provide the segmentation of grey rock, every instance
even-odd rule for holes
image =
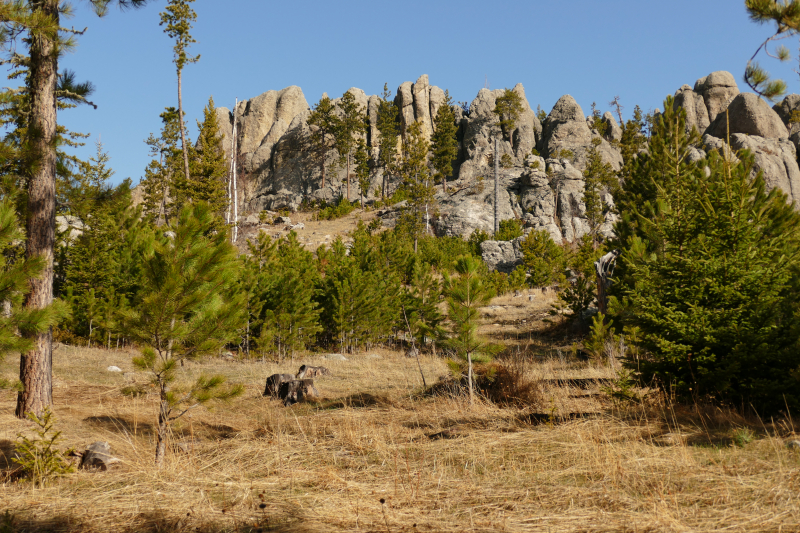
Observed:
[[[800,450],[800,440],[790,440],[786,441],[786,447],[792,450]]]
[[[445,95],[444,91],[440,88],[435,86],[430,86],[429,91],[429,95],[430,115],[432,123],[434,123],[439,109],[445,102]]]
[[[84,224],[78,217],[69,215],[60,215],[56,217],[56,232],[60,234],[65,234],[67,240],[71,242],[75,240],[83,234]]]
[[[795,146],[796,150],[800,153],[800,121],[792,122],[792,115],[794,111],[800,111],[800,95],[796,94],[786,96],[780,103],[773,106],[773,110],[777,113],[788,130],[790,139]]]
[[[368,134],[368,145],[371,147],[378,147],[380,140],[380,134],[377,126],[379,106],[380,104],[380,98],[376,95],[371,95],[368,100],[367,109],[367,114],[369,122]]]
[[[412,89],[413,85],[412,82],[404,82],[398,87],[394,102],[398,108],[400,116],[401,130],[401,134],[405,135],[407,127],[413,123],[415,119],[413,93]]]
[[[344,356],[344,355],[336,353],[331,353],[333,354],[328,354],[321,357],[328,360],[346,361],[349,359]]]
[[[604,137],[608,141],[620,141],[622,137],[622,130],[611,112],[605,112],[602,117],[602,121],[606,126],[606,133]]]
[[[729,129],[731,134],[738,133],[753,135],[769,139],[789,138],[789,132],[777,113],[757,95],[750,93],[741,93],[734,97],[727,109],[728,113],[720,113],[706,131],[709,135],[724,139]]]
[[[567,158],[579,171],[586,167],[587,155],[591,147],[593,135],[591,131],[581,108],[571,95],[564,95],[559,99],[546,120],[543,133],[543,148],[545,156],[549,158],[560,158],[565,150],[573,154]],[[606,140],[602,139],[597,149],[604,161],[609,163],[616,170],[620,170],[622,163],[622,158],[619,150],[610,145]]]
[[[276,217],[273,221],[274,224],[279,225],[283,224],[284,225],[290,225],[291,223],[291,218],[287,216],[278,216],[280,217]]]
[[[496,270],[507,274],[513,272],[517,266],[522,264],[523,254],[520,248],[520,243],[525,237],[520,237],[511,241],[500,241],[488,240],[481,243],[481,252],[483,261],[485,262],[490,271]]]
[[[119,368],[120,367],[115,366],[109,366],[107,369],[108,373],[109,372],[119,373],[123,371]]]
[[[749,149],[755,155],[755,162],[750,174],[753,178],[762,170],[767,189],[779,188],[788,195],[790,201],[795,202],[795,208],[800,210],[800,170],[798,166],[796,153],[794,144],[787,139],[765,139],[760,137],[734,133],[731,137],[731,147],[735,150]]]
[[[687,85],[683,85],[675,94],[674,109],[682,108],[686,114],[686,131],[690,132],[692,127],[696,127],[699,132],[704,132],[710,124],[708,113],[703,96],[695,92]]]
[[[774,105],[772,109],[777,113],[791,135],[800,131],[800,122],[791,122],[793,111],[800,111],[800,94],[792,94],[787,96],[780,102]]]
[[[433,131],[431,118],[429,94],[429,79],[427,74],[422,74],[412,86],[414,114],[416,120],[422,124],[423,134],[429,139]]]
[[[460,236],[466,238],[478,229],[492,234],[494,227],[494,200],[492,180],[488,179],[460,190],[450,195],[437,194],[436,198],[439,205],[439,218],[432,221],[436,234],[440,236]],[[503,170],[498,195],[498,220],[504,220],[521,217],[523,211],[508,188],[513,188],[512,182],[519,177],[521,169]]]
[[[297,114],[308,110],[309,106],[300,88],[296,86],[291,86],[279,91],[268,91],[246,102],[241,114],[236,116],[237,124],[238,147],[240,152],[245,155],[245,168],[250,171],[258,171],[263,165],[263,159],[269,159],[268,154],[274,144],[282,137]],[[254,162],[252,155],[257,151],[261,152],[261,156]]]
[[[734,76],[730,73],[725,71],[717,71],[697,80],[694,87],[694,92],[702,96],[707,111],[709,122],[713,123],[720,112],[724,111],[739,92]]]

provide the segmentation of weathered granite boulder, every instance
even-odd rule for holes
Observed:
[[[786,138],[780,139],[767,139],[756,136],[737,133],[731,136],[731,147],[735,150],[749,149],[755,155],[755,162],[751,174],[754,178],[759,172],[763,172],[764,179],[768,189],[779,188],[787,194],[790,200],[795,202],[796,209],[800,210],[800,170],[798,166],[797,157],[794,144]]]
[[[707,129],[710,124],[708,113],[703,96],[693,91],[689,85],[683,85],[675,94],[674,109],[682,108],[686,114],[686,132],[690,132],[693,127],[697,128],[698,132],[702,133]]]
[[[450,194],[437,193],[436,197],[439,209],[439,216],[432,221],[436,234],[440,236],[461,236],[465,238],[478,228],[488,233],[493,233],[494,215],[494,203],[493,180],[486,179]],[[498,220],[504,220],[521,217],[522,211],[513,192],[518,186],[520,169],[505,170],[499,182],[498,199]]]
[[[694,87],[694,92],[702,96],[707,111],[707,115],[710,123],[714,122],[720,112],[724,111],[739,92],[734,76],[730,73],[725,71],[717,71],[697,80]]]
[[[605,112],[601,119],[605,126],[606,131],[604,137],[608,141],[614,141],[619,142],[622,138],[622,129],[611,112]]]
[[[758,96],[752,93],[741,93],[734,97],[727,109],[727,114],[721,111],[706,131],[709,135],[720,138],[725,139],[728,131],[732,134],[737,133],[759,136],[768,139],[784,139],[789,137],[788,130],[777,113],[765,102]]]
[[[793,122],[793,115],[795,111],[800,111],[800,95],[796,94],[786,96],[780,103],[773,106],[773,110],[778,114],[789,132],[789,137],[796,149],[800,154],[800,115],[796,116]]]

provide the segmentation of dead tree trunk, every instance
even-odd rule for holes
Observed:
[[[607,315],[607,310],[608,300],[607,291],[611,284],[611,278],[617,257],[621,254],[619,250],[614,250],[602,256],[595,264],[595,268],[597,277],[597,293],[598,309],[600,313]]]

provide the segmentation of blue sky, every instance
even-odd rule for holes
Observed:
[[[385,81],[394,92],[399,84],[427,73],[432,84],[448,89],[456,101],[471,101],[487,80],[492,89],[524,84],[529,103],[549,111],[562,94],[572,94],[587,114],[594,100],[603,112],[614,95],[619,95],[628,115],[638,103],[644,110],[660,107],[665,96],[715,70],[731,70],[743,91],[741,75],[747,61],[772,28],[750,23],[741,0],[671,0],[476,1],[412,0],[401,2],[346,0],[337,1],[198,0],[193,4],[198,16],[192,33],[197,41],[191,51],[202,58],[184,70],[184,107],[191,137],[197,136],[195,122],[211,95],[218,107],[232,107],[235,99],[249,99],[265,91],[298,84],[311,105],[326,91],[332,98],[355,86],[371,94],[380,93]],[[77,49],[62,60],[61,67],[75,70],[79,80],[92,80],[97,89],[93,99],[99,109],[83,108],[61,112],[58,120],[71,129],[93,135],[79,155],[87,157],[95,150],[91,145],[99,136],[110,155],[116,182],[128,176],[137,184],[149,159],[143,139],[160,129],[159,113],[167,106],[177,106],[177,87],[171,43],[158,22],[167,0],[157,0],[141,10],[121,12],[113,8],[103,20],[93,15],[85,2],[76,2],[74,18],[64,23],[77,29],[88,28]],[[786,66],[764,57],[762,64],[789,83],[789,92],[800,92],[795,60]],[[797,40],[785,44],[796,52]]]

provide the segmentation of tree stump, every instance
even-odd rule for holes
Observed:
[[[300,379],[281,383],[279,393],[279,398],[283,400],[285,406],[287,406],[310,399],[316,398],[320,395],[314,385],[313,379]]]
[[[290,374],[274,374],[267,378],[263,396],[270,396],[274,398],[278,397],[281,384],[285,382],[294,380],[296,378]]]
[[[121,461],[111,455],[110,445],[106,442],[98,441],[87,447],[85,451],[80,453],[81,459],[79,469],[99,469],[105,472],[110,465],[120,462]]]
[[[316,366],[302,365],[299,369],[296,379],[313,378],[319,376],[326,376],[331,375],[330,370],[323,366]]]

